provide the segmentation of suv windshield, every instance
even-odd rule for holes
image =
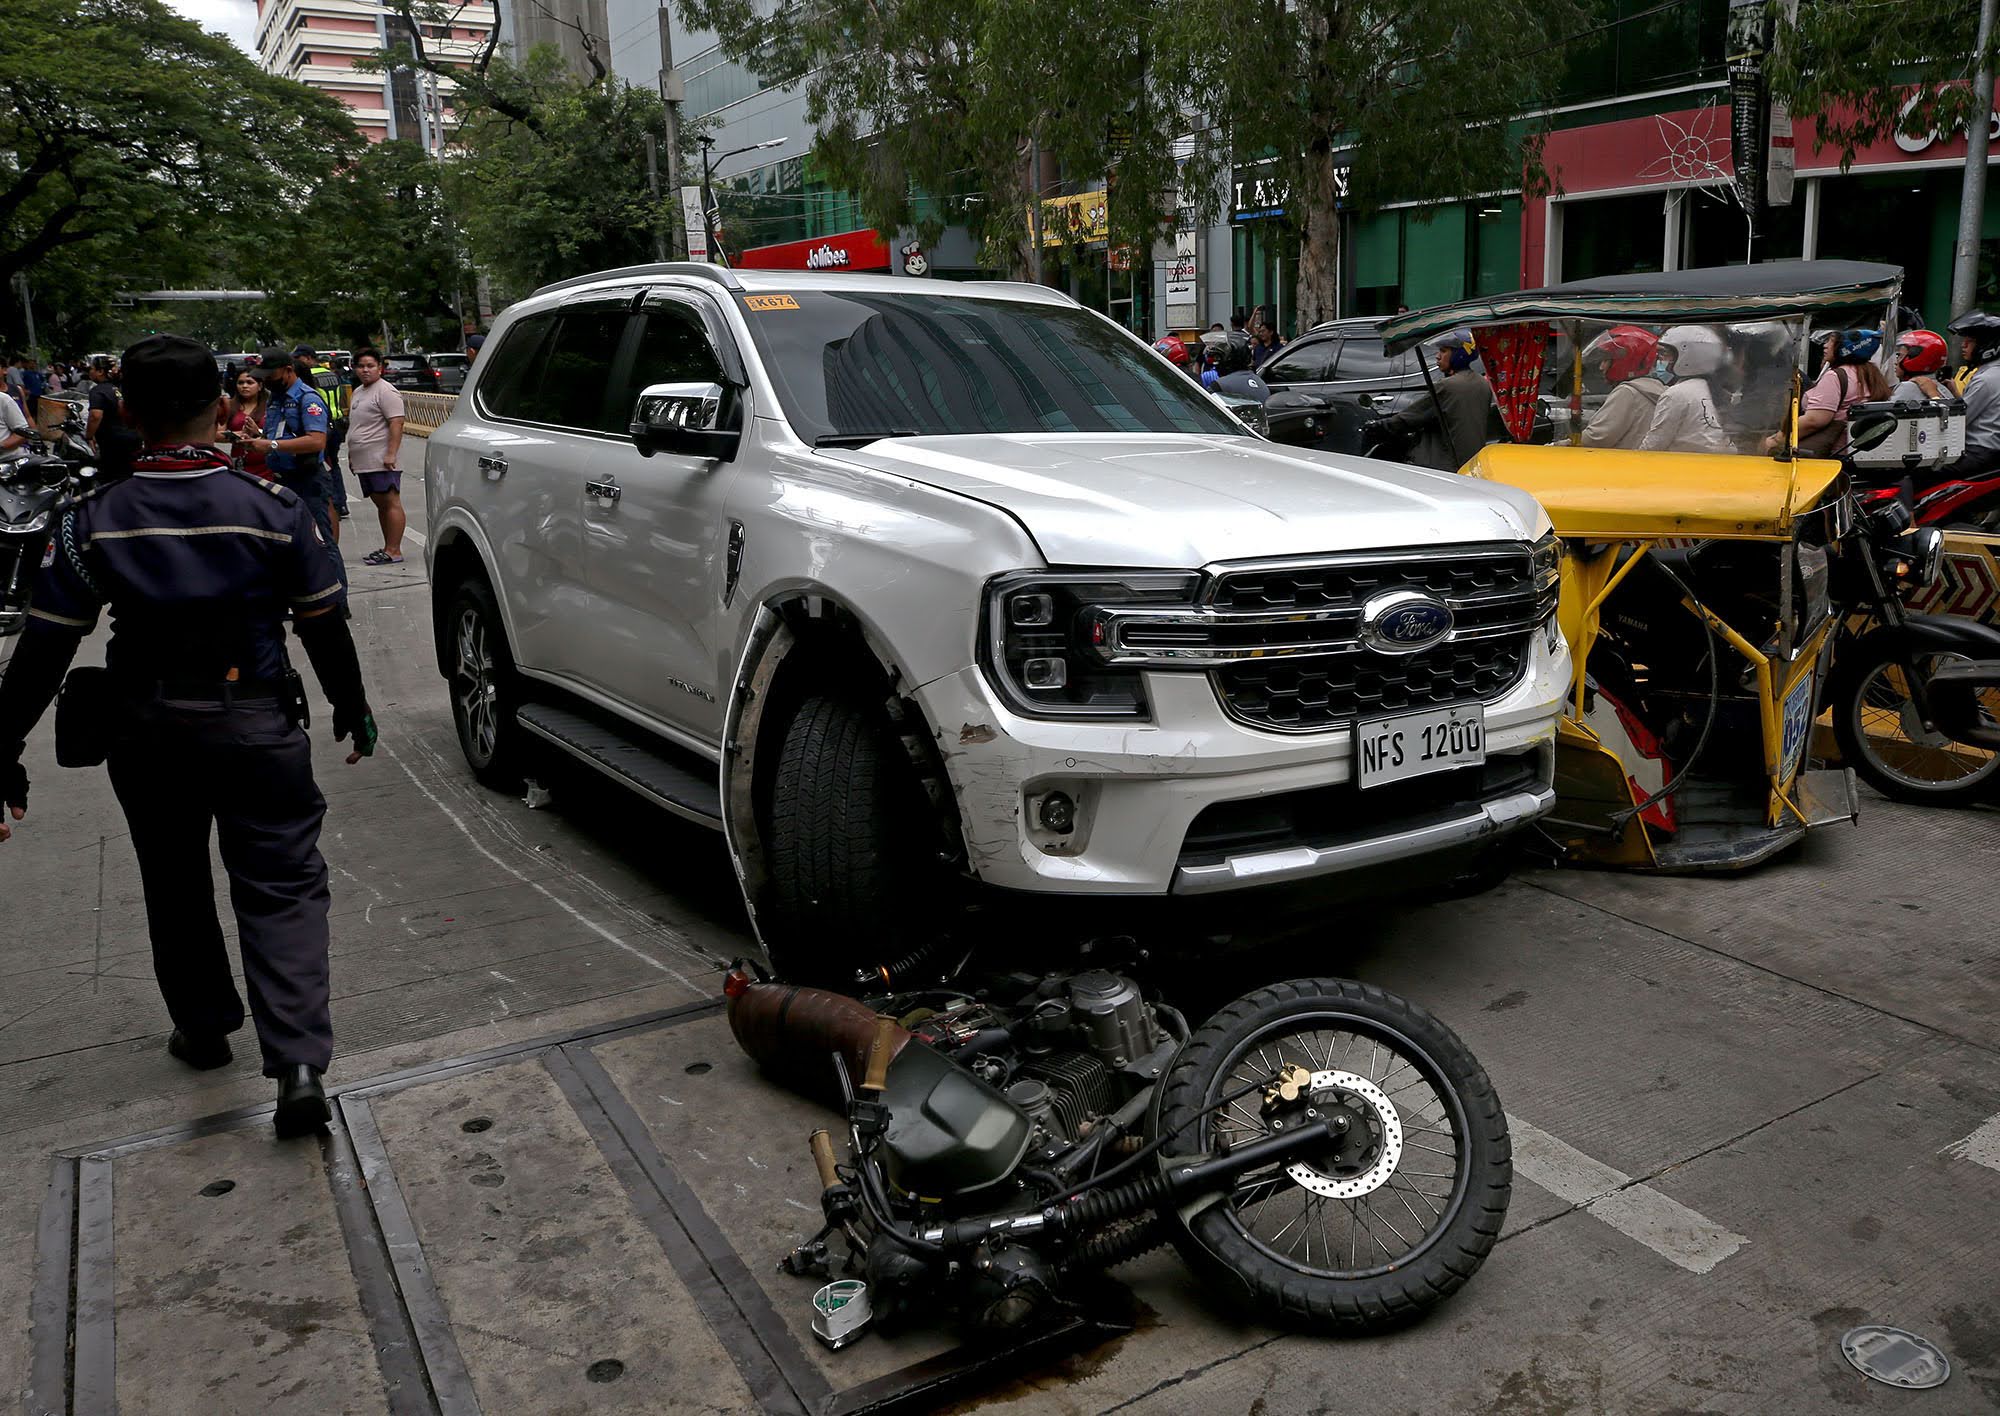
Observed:
[[[416,369],[424,363],[422,356],[390,356],[387,361],[387,367],[392,369],[405,370]]]
[[[753,337],[795,431],[806,441],[897,435],[1063,432],[1193,433],[1247,436],[1204,392],[1110,322],[1083,309],[1013,300],[919,293],[804,292],[740,297]]]

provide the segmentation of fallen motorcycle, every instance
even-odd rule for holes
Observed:
[[[740,1045],[773,1078],[845,1108],[849,1157],[841,1164],[825,1130],[811,1136],[826,1227],[782,1261],[789,1272],[832,1277],[831,1240],[860,1279],[822,1289],[820,1316],[893,1326],[952,1312],[975,1330],[1013,1330],[1072,1311],[1089,1276],[1172,1242],[1201,1279],[1270,1322],[1327,1333],[1376,1333],[1418,1318],[1462,1287],[1497,1241],[1511,1190],[1507,1121],[1490,1082],[1458,1037],[1423,1009],[1379,988],[1340,979],[1307,979],[1267,986],[1229,1003],[1198,1029],[1121,972],[1003,976],[967,989],[923,989],[867,999],[755,979],[739,967],[726,981],[730,1025]],[[835,1346],[854,1334],[818,1329]]]

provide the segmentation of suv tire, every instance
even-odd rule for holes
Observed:
[[[522,783],[523,733],[513,716],[520,702],[520,682],[492,592],[483,580],[467,579],[452,592],[447,615],[448,689],[453,719],[461,749],[475,777],[485,786],[504,791],[518,790]]]
[[[769,809],[770,910],[763,932],[774,969],[787,980],[852,990],[860,971],[895,964],[944,930],[939,868],[927,844],[931,807],[908,756],[883,714],[847,699],[810,695],[801,702],[786,726],[776,763]]]

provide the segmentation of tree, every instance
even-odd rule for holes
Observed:
[[[1544,129],[1515,117],[1549,105],[1564,64],[1564,40],[1580,27],[1584,12],[1571,0],[1243,0],[1223,25],[1208,6],[1162,5],[1152,34],[1155,76],[1172,92],[1193,96],[1208,121],[1195,126],[1185,177],[1205,217],[1214,217],[1229,165],[1269,154],[1274,177],[1290,191],[1285,208],[1300,242],[1296,306],[1302,326],[1334,317],[1339,280],[1337,207],[1366,212],[1388,201],[1444,201],[1483,191],[1546,187],[1540,151]]]
[[[725,55],[749,65],[766,84],[800,84],[816,134],[813,158],[828,184],[854,194],[865,222],[886,233],[913,228],[927,244],[961,220],[997,263],[1018,276],[1029,269],[1028,212],[1042,181],[1029,162],[1034,151],[1072,173],[1104,174],[1121,146],[1130,169],[1111,210],[1114,240],[1148,239],[1160,224],[1166,163],[1157,161],[1167,117],[1147,82],[1143,41],[1151,0],[993,0],[973,6],[958,0],[822,0],[814,4],[763,6],[752,0],[685,0],[683,17],[720,35]]]
[[[609,79],[581,80],[566,72],[553,48],[539,45],[522,65],[494,55],[487,70],[486,89],[505,94],[505,107],[488,105],[472,87],[460,91],[459,154],[445,161],[447,189],[474,259],[505,294],[516,297],[543,283],[581,273],[647,261],[654,255],[654,230],[671,222],[674,203],[667,192],[654,197],[647,178],[646,139],[665,131],[665,108],[658,94]]]
[[[1821,139],[1838,149],[1843,172],[1863,146],[1901,134],[1913,136],[1967,130],[1972,139],[1965,169],[1959,239],[1955,252],[1950,314],[1960,314],[1994,284],[1990,272],[1983,270],[1979,235],[1984,221],[1986,132],[1991,121],[1994,71],[2000,56],[2000,27],[1981,28],[1979,0],[1941,0],[1937,3],[1889,8],[1840,0],[1807,0],[1788,21],[1785,6],[1774,2],[1774,45],[1765,67],[1772,94],[1795,112],[1815,115]]]
[[[458,254],[458,237],[445,201],[443,167],[412,142],[387,141],[361,145],[351,158],[327,174],[295,216],[296,236],[271,248],[260,282],[270,293],[269,315],[281,328],[348,341],[375,340],[386,325],[394,338],[405,333],[427,341],[449,330],[455,347],[458,296],[466,280]]]
[[[589,27],[537,0],[528,1],[577,31],[590,73],[585,78],[570,73],[552,45],[517,56],[505,47],[497,23],[470,57],[432,51],[423,30],[449,29],[467,5],[453,0],[389,0],[388,8],[398,16],[389,50],[373,67],[412,67],[449,82],[456,151],[444,160],[445,189],[472,257],[504,295],[517,296],[553,279],[652,259],[655,231],[670,226],[677,201],[670,191],[654,196],[647,177],[646,140],[666,133],[666,109],[658,94],[617,81]]]
[[[50,262],[100,272],[99,290],[117,273],[151,284],[214,264],[219,248],[254,237],[354,132],[343,105],[305,86],[264,72],[232,44],[173,13],[161,0],[71,0],[37,13],[32,23],[0,24],[0,283]]]

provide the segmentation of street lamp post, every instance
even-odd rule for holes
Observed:
[[[722,254],[713,224],[713,215],[715,208],[712,186],[714,164],[745,153],[778,147],[788,140],[783,136],[733,149],[716,156],[712,151],[714,139],[705,134],[697,138],[702,150],[703,177],[702,182],[703,224],[712,263],[728,264],[726,259],[717,260]]]

